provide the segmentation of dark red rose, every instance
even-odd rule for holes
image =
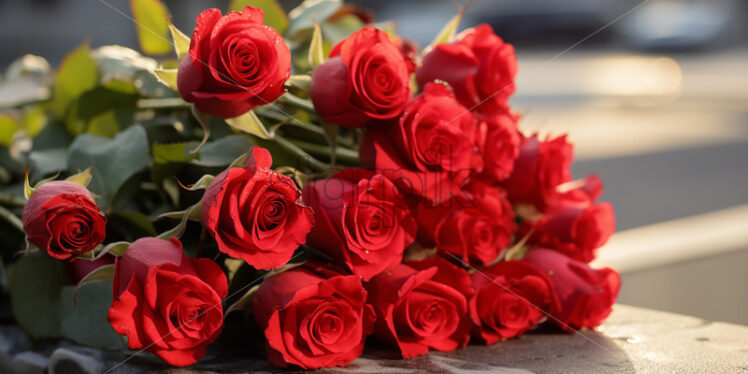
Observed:
[[[509,246],[513,234],[516,228],[512,206],[499,188],[490,186],[479,190],[471,184],[467,188],[468,196],[449,200],[435,207],[420,205],[416,211],[416,216],[419,223],[419,242],[426,247],[435,247],[448,258],[456,257],[466,265],[470,264],[480,266],[490,263],[498,257],[502,250]]]
[[[182,61],[179,67],[178,80],[179,93],[185,101],[194,103],[197,108],[204,112],[217,117],[230,118],[238,116],[258,106],[271,103],[285,92],[284,84],[290,75],[291,57],[290,52],[281,35],[272,27],[263,25],[264,13],[260,8],[245,7],[241,13],[231,11],[223,17],[219,9],[207,9],[197,16],[196,25],[191,38],[189,53]]]
[[[345,169],[328,178],[309,183],[303,190],[304,200],[314,211],[317,217],[308,239],[308,244],[332,257],[335,261],[345,266],[366,281],[383,271],[391,268],[401,262],[405,248],[414,241],[417,230],[417,226],[404,201],[402,201],[394,184],[382,175],[361,169]]]
[[[502,183],[507,190],[509,199],[514,203],[521,203],[530,204],[542,212],[551,201],[558,197],[559,193],[556,188],[560,185],[571,180],[571,172],[570,168],[573,158],[573,145],[567,141],[565,135],[554,138],[549,137],[540,142],[536,133],[528,137],[522,136],[519,156],[515,161],[513,171],[509,178]]]
[[[410,98],[409,69],[405,58],[386,33],[370,26],[357,31],[336,45],[330,53],[329,59],[314,71],[310,88],[311,96],[316,112],[325,120],[346,127],[363,127],[376,120],[392,119],[400,114]]]
[[[549,275],[554,285],[554,289],[561,303],[560,312],[553,314],[552,321],[566,330],[582,328],[593,328],[601,324],[611,312],[619,291],[621,282],[619,274],[614,269],[606,268],[595,270],[583,262],[574,260],[563,254],[551,249],[538,248],[529,250],[522,260],[529,263]]]
[[[498,182],[508,178],[513,170],[515,159],[519,156],[520,144],[520,136],[517,128],[518,114],[509,111],[508,113],[487,117],[481,123],[479,129],[479,142],[484,165],[483,175],[489,180],[494,182]]]
[[[309,263],[270,277],[262,282],[252,302],[253,314],[257,323],[264,332],[268,357],[272,364],[279,367],[295,365],[305,369],[315,369],[323,367],[344,366],[356,359],[363,351],[365,339],[372,331],[375,316],[370,305],[366,304],[367,294],[358,276],[344,275],[325,265],[314,263]]]
[[[471,274],[472,285],[476,292],[470,300],[470,314],[475,326],[472,335],[488,344],[493,344],[499,341],[519,336],[532,329],[548,314],[557,312],[560,303],[553,290],[553,285],[549,276],[530,264],[522,261],[502,261],[479,272]]]
[[[472,322],[468,314],[468,300],[473,293],[467,272],[443,259],[436,257],[416,262],[404,263],[374,278],[367,286],[369,293],[369,303],[373,306],[377,316],[375,333],[379,338],[397,345],[403,358],[410,358],[428,353],[429,349],[448,352],[458,348],[464,348],[469,340]]]
[[[506,111],[508,99],[515,90],[514,83],[518,65],[513,46],[502,41],[486,23],[467,30],[457,36],[458,41],[450,44],[440,44],[424,56],[421,67],[417,69],[416,76],[419,86],[423,87],[429,82],[436,80],[446,81],[454,88],[457,98],[465,107],[484,115],[492,115]]]
[[[295,250],[306,241],[307,234],[312,228],[314,221],[312,210],[301,203],[301,191],[290,178],[270,169],[272,159],[270,154],[266,149],[255,146],[244,167],[229,168],[216,177],[204,194],[201,205],[202,220],[206,228],[218,243],[218,249],[232,257],[242,259],[255,268],[266,270],[279,267],[288,262]]]
[[[206,353],[206,347],[216,339],[223,327],[223,317],[222,300],[226,297],[228,289],[226,277],[218,265],[209,259],[192,259],[185,256],[180,240],[172,237],[170,241],[154,238],[143,238],[132,243],[123,255],[117,259],[113,284],[114,299],[109,311],[108,318],[114,330],[127,337],[129,348],[135,350],[143,349],[154,353],[172,366],[187,366],[193,364]]]
[[[93,201],[91,193],[84,186],[68,181],[52,181],[43,184],[34,191],[25,205],[22,217],[23,225],[28,241],[40,248],[46,250],[49,255],[57,259],[74,261],[76,257],[92,250],[105,239],[105,228],[107,220]]]
[[[552,248],[564,253],[573,259],[589,263],[595,258],[595,250],[604,245],[615,231],[615,216],[613,206],[607,202],[595,204],[585,195],[565,195],[550,205],[540,220],[536,221],[524,221],[523,226],[523,233],[534,229],[530,237],[530,243],[543,247]]]
[[[476,135],[477,123],[472,114],[456,101],[449,88],[441,84],[430,84],[425,87],[425,91],[410,102],[398,120],[376,128],[369,129],[365,135],[359,151],[361,162],[364,167],[377,170],[386,175],[395,182],[404,194],[432,202],[442,201],[458,191],[463,178],[482,169],[481,157],[477,150]]]

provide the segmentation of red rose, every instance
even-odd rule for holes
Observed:
[[[347,169],[337,173],[330,178],[309,183],[304,189],[304,201],[308,203],[317,215],[316,223],[309,235],[308,244],[322,251],[367,281],[384,270],[390,269],[401,262],[405,248],[413,242],[417,231],[417,226],[406,205],[400,198],[394,184],[382,175],[361,169]]]
[[[373,121],[394,118],[402,112],[410,97],[408,64],[402,53],[391,41],[386,33],[373,27],[366,27],[357,31],[336,45],[330,53],[330,58],[314,71],[310,88],[311,96],[316,112],[325,120],[346,127],[360,127],[365,126]]]
[[[506,111],[508,99],[515,90],[514,81],[517,73],[518,65],[513,46],[506,43],[494,33],[489,25],[483,24],[472,29],[468,29],[456,37],[460,40],[454,43],[438,45],[423,58],[422,65],[416,72],[417,83],[422,87],[433,80],[444,80],[454,88],[458,100],[471,111],[474,109],[481,114],[492,115]]]
[[[499,341],[519,336],[532,329],[549,313],[555,313],[559,306],[559,302],[553,290],[553,285],[549,276],[533,266],[523,261],[502,261],[480,272],[471,274],[472,285],[476,292],[470,300],[470,314],[475,326],[473,330],[473,336],[479,338],[488,344],[493,344]]]
[[[295,268],[270,277],[263,281],[254,297],[252,304],[253,315],[257,323],[264,332],[268,357],[272,364],[279,367],[295,365],[305,369],[315,369],[323,367],[345,366],[359,356],[363,351],[365,339],[372,331],[375,316],[370,306],[366,304],[367,293],[363,287],[359,278],[352,275],[343,275],[320,264],[310,263],[303,266]]]
[[[380,171],[396,182],[403,193],[434,202],[441,201],[458,191],[460,183],[464,178],[457,176],[466,176],[482,168],[481,156],[476,150],[477,143],[475,137],[477,124],[472,114],[456,101],[449,88],[441,84],[430,84],[425,87],[425,91],[410,102],[398,120],[376,128],[369,129],[364,137],[359,152],[361,162],[364,167]]]
[[[244,167],[229,168],[218,175],[209,186],[202,199],[201,208],[202,220],[207,230],[217,241],[219,250],[235,258],[241,258],[253,267],[266,270],[279,267],[288,262],[295,250],[306,241],[306,235],[311,230],[314,220],[312,211],[300,202],[301,193],[292,180],[286,176],[269,169],[272,163],[271,155],[266,149],[255,146]]]
[[[580,196],[568,195],[553,203],[547,210],[541,219],[535,222],[527,221],[523,224],[524,233],[534,229],[530,239],[530,243],[545,247],[552,248],[564,253],[573,259],[589,263],[595,258],[595,250],[604,245],[615,231],[615,217],[613,206],[607,202],[595,204],[585,195]]]
[[[564,183],[556,187],[557,192],[563,196],[578,199],[587,199],[592,202],[596,201],[601,197],[603,190],[603,184],[602,179],[595,173],[589,175],[585,178]]]
[[[178,80],[179,93],[185,101],[194,103],[197,108],[204,112],[217,117],[226,118],[236,117],[258,106],[271,103],[285,92],[284,84],[290,75],[291,57],[290,52],[281,35],[272,27],[263,25],[264,15],[262,9],[246,6],[241,13],[231,11],[223,17],[219,9],[207,9],[197,16],[195,28],[191,37],[189,55],[184,57],[179,67]]]
[[[144,349],[154,353],[172,366],[185,366],[193,364],[206,353],[206,347],[217,338],[223,326],[223,311],[221,303],[228,290],[226,277],[218,265],[209,259],[192,259],[185,256],[180,240],[173,238],[169,241],[153,238],[143,238],[132,243],[123,255],[117,259],[113,284],[114,299],[109,311],[108,318],[115,331],[128,337],[128,347],[133,350]]]
[[[536,133],[529,137],[522,136],[519,156],[515,161],[512,174],[503,184],[507,191],[510,200],[514,203],[520,203],[533,204],[539,211],[544,211],[548,203],[557,198],[559,193],[556,188],[563,183],[571,180],[571,172],[570,168],[573,158],[573,145],[567,142],[565,135],[540,141]]]
[[[46,250],[49,255],[57,259],[74,261],[76,257],[92,250],[105,239],[105,228],[107,220],[93,201],[91,193],[84,186],[68,181],[52,181],[43,184],[34,191],[25,205],[22,217],[24,230],[27,235],[27,240],[38,247]]]
[[[596,270],[592,269],[585,263],[574,260],[559,252],[550,249],[539,248],[530,250],[524,257],[523,261],[530,263],[549,275],[554,285],[554,289],[561,303],[560,311],[554,314],[553,321],[564,329],[577,328],[593,328],[601,324],[611,312],[619,291],[621,282],[619,274],[615,270],[608,268],[604,268]]]
[[[428,353],[430,348],[440,351],[451,351],[459,347],[464,348],[469,340],[472,323],[468,313],[468,299],[473,293],[467,272],[443,259],[437,257],[420,261],[401,264],[375,278],[366,286],[370,294],[369,301],[377,315],[375,334],[383,340],[397,344],[403,358],[410,358]]]
[[[479,142],[483,158],[484,166],[483,175],[489,180],[497,182],[507,179],[513,170],[515,159],[519,156],[520,146],[520,136],[517,128],[518,114],[511,112],[489,117],[480,123],[479,134]]]
[[[515,229],[514,214],[511,204],[505,197],[503,191],[495,187],[488,187],[479,191],[470,185],[467,190],[471,195],[467,198],[456,198],[448,201],[436,207],[431,207],[422,205],[418,207],[416,216],[419,223],[419,242],[423,245],[429,247],[436,246],[439,251],[448,253],[447,258],[455,256],[466,264],[471,264],[480,266],[491,262],[497,258],[503,249],[508,247]]]

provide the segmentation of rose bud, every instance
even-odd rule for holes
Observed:
[[[532,329],[548,314],[557,312],[560,303],[553,290],[553,285],[549,276],[530,264],[522,261],[502,261],[479,272],[471,274],[472,285],[476,292],[469,302],[470,314],[475,326],[472,335],[488,344],[493,344],[499,341],[519,336]]]
[[[607,202],[593,204],[586,195],[567,195],[550,206],[539,221],[524,221],[522,232],[528,232],[533,231],[528,242],[541,246],[558,250],[572,258],[587,263],[591,262],[595,257],[595,250],[604,245],[615,231],[615,216],[613,206]]]
[[[323,367],[344,366],[356,359],[363,351],[365,339],[372,331],[375,316],[370,305],[366,304],[367,293],[357,276],[341,274],[327,265],[315,263],[308,263],[302,266],[294,268],[270,277],[261,283],[252,302],[252,313],[257,323],[264,332],[268,357],[271,363],[279,368],[294,365],[306,369],[315,369]]]
[[[611,312],[619,291],[621,282],[619,274],[615,270],[608,268],[594,270],[583,262],[572,259],[561,253],[550,249],[537,248],[529,250],[522,260],[533,265],[549,275],[554,285],[554,289],[561,303],[560,311],[553,314],[552,322],[567,330],[582,328],[593,328],[601,324]]]
[[[508,247],[516,227],[514,220],[514,214],[511,204],[499,188],[490,186],[480,191],[469,184],[467,191],[469,195],[452,199],[436,207],[422,205],[418,207],[416,215],[419,226],[418,238],[420,243],[427,247],[436,246],[439,251],[445,254],[445,258],[454,258],[466,265],[470,264],[480,266],[487,264],[496,259],[504,248]]]
[[[457,36],[458,41],[450,44],[440,44],[422,58],[422,66],[416,70],[416,78],[419,86],[423,87],[429,82],[436,80],[446,81],[455,91],[458,100],[466,107],[483,115],[492,115],[506,111],[508,99],[515,90],[514,83],[518,68],[514,48],[495,35],[492,28],[485,23],[472,29],[466,30]]]
[[[311,230],[314,220],[312,211],[300,202],[301,192],[290,178],[270,169],[272,159],[268,150],[255,145],[244,167],[230,168],[217,175],[204,194],[201,205],[202,220],[207,230],[215,239],[218,244],[218,249],[232,257],[242,259],[255,268],[268,270],[279,267],[287,263],[296,249],[306,241],[307,233]]]
[[[219,9],[208,9],[199,14],[196,19],[197,24],[191,37],[189,53],[181,62],[178,73],[178,87],[180,95],[185,101],[193,103],[200,110],[216,117],[229,118],[238,116],[258,106],[271,103],[285,92],[284,83],[290,77],[291,57],[290,52],[282,36],[272,27],[263,25],[264,15],[262,9],[246,6],[241,13],[231,11],[223,17]]]
[[[405,202],[401,200],[395,185],[382,175],[361,169],[346,169],[335,174],[330,178],[309,183],[303,190],[304,200],[313,209],[317,216],[316,222],[309,235],[308,244],[326,254],[355,274],[367,281],[381,272],[393,267],[401,262],[405,248],[414,241],[417,230],[417,226]]]
[[[392,119],[400,114],[410,98],[409,75],[408,63],[402,53],[391,41],[387,33],[370,26],[355,32],[335,46],[332,50],[327,61],[315,69],[310,88],[311,97],[316,111],[324,120],[346,127],[363,127],[376,120]]]
[[[150,237],[140,239],[131,244],[122,256],[116,260],[115,273],[113,281],[113,302],[109,310],[108,318],[114,330],[128,338],[128,347],[133,350],[143,349],[154,353],[172,366],[187,366],[193,364],[206,353],[206,347],[216,339],[223,327],[223,316],[222,301],[228,293],[227,279],[219,266],[210,259],[190,259],[183,253],[181,241],[173,237],[168,241]]]
[[[388,342],[396,344],[403,358],[410,358],[425,354],[431,349],[446,352],[465,347],[469,341],[472,322],[468,314],[468,300],[473,293],[467,272],[443,259],[435,257],[420,261],[404,263],[374,278],[367,286],[369,293],[369,303],[373,306],[377,316],[375,331],[376,336]]]
[[[49,255],[57,259],[74,261],[76,257],[91,251],[105,239],[105,228],[107,220],[93,201],[91,193],[82,185],[68,181],[50,181],[41,185],[34,191],[25,205],[22,217],[24,231],[27,235],[27,240],[38,247],[46,250]]]
[[[416,196],[431,203],[437,203],[458,192],[463,178],[459,175],[469,175],[482,168],[481,155],[477,152],[476,133],[477,124],[471,113],[456,101],[450,89],[442,84],[433,83],[426,86],[424,92],[413,99],[408,105],[398,120],[369,130],[364,137],[358,153],[363,167],[380,171],[396,182],[403,193]]]
[[[520,136],[517,128],[518,114],[511,112],[507,113],[488,117],[480,123],[478,141],[480,145],[484,165],[483,176],[488,180],[495,182],[499,182],[509,177],[513,170],[515,159],[519,156],[520,144]]]
[[[545,210],[549,202],[558,197],[559,193],[555,187],[571,180],[571,172],[570,168],[573,158],[573,145],[567,141],[565,135],[554,138],[549,137],[540,142],[536,133],[529,137],[522,136],[519,155],[515,161],[512,174],[502,184],[507,191],[509,199],[514,203],[532,204],[540,212]]]

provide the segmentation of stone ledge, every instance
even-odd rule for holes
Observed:
[[[381,351],[370,350],[346,368],[331,368],[315,371],[319,373],[383,374],[410,373],[500,374],[603,373],[748,373],[748,327],[718,322],[711,322],[692,317],[620,305],[616,305],[614,312],[606,323],[596,331],[587,331],[574,335],[544,331],[533,332],[522,337],[491,346],[472,345],[464,350],[447,353],[436,352],[409,360],[399,360]],[[111,374],[125,374],[147,372],[159,372],[171,374],[216,373],[302,373],[303,371],[275,369],[266,362],[263,352],[213,352],[191,368],[171,368],[162,364],[148,354],[141,354],[116,367],[130,355],[120,352],[107,352],[63,343],[51,353],[41,357],[49,362],[48,373],[53,374],[86,373],[91,374],[104,372],[113,368]],[[3,346],[11,362],[21,355],[31,356],[29,351],[20,352],[12,346]],[[2,326],[0,340],[15,334],[9,326]],[[0,362],[0,368],[7,368],[8,362]]]

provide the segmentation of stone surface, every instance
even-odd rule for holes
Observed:
[[[10,362],[9,367],[9,372],[16,374],[44,374],[47,370],[49,360],[47,356],[33,351],[25,351],[14,356]]]
[[[491,346],[470,345],[467,349],[448,353],[436,352],[409,360],[398,360],[390,353],[372,346],[364,355],[346,368],[331,368],[319,370],[314,373],[337,374],[397,374],[401,373],[510,374],[595,373],[748,373],[748,327],[724,323],[706,321],[698,318],[620,305],[616,305],[614,312],[606,323],[596,331],[585,331],[572,335],[547,330],[532,332],[518,339],[514,339]],[[197,364],[189,368],[170,368],[148,353],[103,352],[75,345],[56,349],[50,359],[49,374],[90,373],[124,374],[150,372],[170,374],[225,373],[304,373],[293,369],[275,369],[264,359],[264,352],[247,348],[236,352],[212,352]]]

